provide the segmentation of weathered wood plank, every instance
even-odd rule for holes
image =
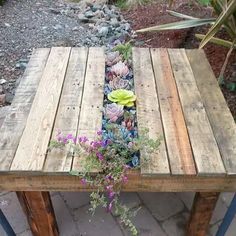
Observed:
[[[22,134],[25,127],[27,118],[38,86],[40,80],[42,76],[43,72],[50,50],[51,49],[38,49],[34,50],[20,83],[19,87],[18,87],[14,98],[9,112],[5,118],[4,122],[0,129],[0,135],[1,133],[0,142],[0,171],[8,171],[13,159],[18,145]]]
[[[222,93],[209,63],[205,55],[203,50],[186,50],[186,54],[188,58],[194,74],[198,88],[201,94],[204,105],[206,107],[206,111],[211,124],[212,129],[219,147],[224,164],[227,174],[236,174],[236,127],[235,122],[229,109]]]
[[[209,122],[201,97],[198,89],[196,83],[192,70],[186,55],[184,49],[169,49],[169,53],[171,61],[173,71],[179,93],[180,98],[186,122],[194,156],[199,176],[200,175],[221,174],[225,174],[225,170],[214,135]]]
[[[45,235],[50,236],[59,236],[59,232],[53,207],[52,204],[49,192],[38,192],[30,191],[28,192],[17,192],[17,196],[20,203],[25,213],[28,220],[29,225],[34,236],[41,236]]]
[[[81,105],[85,74],[87,61],[88,49],[86,48],[72,48],[67,71],[64,83],[61,97],[59,105],[53,130],[52,139],[55,139],[59,129],[64,135],[71,134],[75,137],[77,130]],[[67,150],[61,149],[54,149],[48,153],[46,159],[44,167],[44,172],[51,172],[70,171],[72,163],[73,157]]]
[[[92,140],[96,137],[96,132],[102,128],[102,113],[104,93],[103,91],[104,87],[105,79],[105,56],[103,48],[90,48],[89,50],[88,57],[86,73],[84,87],[82,102],[80,115],[79,120],[78,130],[77,134],[80,136],[85,136]],[[72,169],[78,171],[83,171],[84,168],[83,165],[84,156],[75,155]]]
[[[134,76],[135,92],[137,96],[136,107],[137,105],[137,113],[138,127],[139,131],[144,128],[148,128],[149,130],[148,134],[150,138],[155,139],[162,137],[164,137],[160,114],[159,108],[159,104],[155,82],[150,54],[149,49],[141,48],[133,48],[133,66]],[[141,156],[141,161],[140,159],[142,165],[141,169],[141,173],[146,175],[155,174],[170,174],[165,142],[163,138],[160,146],[158,151],[155,152],[148,156],[147,155],[144,150],[140,150]],[[148,162],[142,161],[148,157]]]
[[[210,192],[202,193],[204,192],[200,192],[196,193],[190,217],[189,222],[187,226],[186,236],[203,236],[207,235],[207,233],[210,221],[213,213],[220,193],[218,192]]]
[[[151,49],[151,53],[156,82],[161,111],[162,122],[163,124],[166,141],[167,148],[170,165],[171,173],[175,175],[184,175],[182,174],[192,175],[196,174],[195,166],[190,143],[181,105],[179,98],[178,93],[173,75],[168,53],[166,49]]]
[[[143,176],[138,169],[138,171],[131,171],[128,175],[128,179],[129,181],[122,186],[122,191],[135,192],[139,191],[142,192],[186,192],[190,191],[205,192],[220,192],[229,191],[236,192],[236,176],[224,176],[220,175],[216,176],[197,176],[199,175],[191,176],[180,175],[176,176],[170,175],[153,176],[155,175]],[[79,177],[70,175],[65,173],[64,175],[60,174],[56,175],[50,174],[35,173],[29,172],[26,174],[17,172],[19,173],[1,174],[0,177],[0,191],[91,191],[95,189],[89,185],[84,185]]]
[[[20,170],[31,171],[41,171],[43,166],[48,145],[51,134],[57,108],[66,71],[69,57],[70,53],[70,48],[52,48],[45,69],[32,105],[25,129],[22,136],[14,159],[11,166],[11,170],[20,171]]]

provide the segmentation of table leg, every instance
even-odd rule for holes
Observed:
[[[30,191],[24,192],[26,191],[22,192],[16,192],[17,196],[22,207],[26,215],[32,232],[34,236],[59,236],[59,233],[57,224],[52,204],[49,192],[42,192]]]
[[[197,192],[194,200],[190,217],[189,223],[188,223],[186,235],[189,236],[206,236],[210,220],[218,199],[220,193],[216,192]]]

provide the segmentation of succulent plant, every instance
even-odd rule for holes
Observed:
[[[123,105],[119,105],[115,103],[111,103],[113,104],[107,104],[104,109],[104,116],[108,119],[109,119],[110,122],[116,122],[118,118],[123,116],[124,112],[123,108],[125,107]]]
[[[109,84],[111,89],[113,90],[122,89],[127,89],[129,86],[129,81],[127,80],[122,79],[118,78],[114,78],[113,80],[110,80]]]
[[[115,77],[121,77],[119,78],[126,77],[129,73],[129,69],[127,65],[121,61],[119,61],[119,62],[112,66],[110,72],[115,75],[117,76]]]
[[[136,99],[136,97],[133,92],[128,90],[122,89],[117,89],[119,90],[115,90],[108,94],[108,99],[113,102],[115,102],[120,105],[124,105],[125,106],[130,107],[134,106],[134,102]]]
[[[117,63],[122,60],[122,56],[120,55],[118,51],[114,51],[116,52],[109,52],[111,53],[107,54],[106,59],[106,65],[111,66]]]
[[[128,129],[129,131],[134,129],[134,115],[128,111],[125,111],[124,114],[124,119],[122,123],[122,125]]]

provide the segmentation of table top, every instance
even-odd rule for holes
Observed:
[[[209,64],[202,50],[166,49],[133,48],[133,66],[137,113],[138,129],[148,128],[150,138],[163,137],[159,151],[151,154],[150,161],[141,167],[140,176],[155,178],[183,178],[187,177],[204,179],[211,178],[230,178],[234,179],[236,172],[236,126]],[[6,117],[0,131],[0,178],[12,175],[24,178],[28,176],[65,176],[72,170],[80,170],[83,157],[69,154],[68,150],[59,150],[47,151],[50,140],[55,138],[58,128],[64,133],[80,134],[93,138],[102,125],[103,90],[105,74],[105,56],[103,48],[79,48],[60,47],[56,48],[46,48],[34,50],[26,70],[18,88],[9,113]],[[141,160],[148,154],[141,150]]]

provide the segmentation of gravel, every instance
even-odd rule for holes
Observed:
[[[71,3],[60,0],[24,0],[20,1],[14,0],[7,0],[4,5],[0,9],[0,80],[2,86],[0,94],[6,94],[5,105],[10,104],[14,96],[17,79],[21,77],[27,65],[31,53],[34,48],[60,46],[68,46],[72,47],[87,46],[99,46],[106,45],[120,38],[124,38],[130,36],[132,32],[129,23],[125,21],[118,10],[113,6],[95,4],[91,4],[86,7],[82,7],[79,3]]]

